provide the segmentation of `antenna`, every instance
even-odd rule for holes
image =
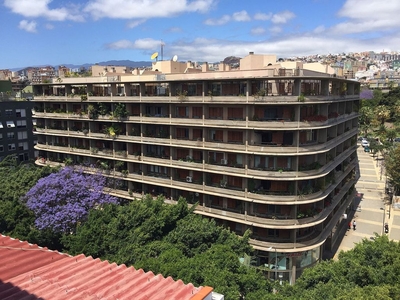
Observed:
[[[166,44],[162,41],[164,40],[161,40],[161,60],[163,60],[163,49],[165,45]]]
[[[158,56],[158,52],[154,52],[151,56],[152,61],[154,59],[156,59],[157,61]]]
[[[172,61],[176,62],[178,60],[178,56],[176,55],[174,55],[172,59]]]

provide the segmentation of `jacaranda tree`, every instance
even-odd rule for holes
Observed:
[[[95,208],[100,208],[102,204],[109,203],[117,203],[118,199],[104,192],[104,188],[106,183],[106,178],[100,174],[86,174],[81,170],[76,170],[71,167],[65,167],[59,171],[39,180],[36,185],[29,190],[25,197],[27,207],[33,211],[36,217],[35,224],[39,230],[46,229],[50,229],[56,232],[66,233],[71,232],[75,232],[77,224],[85,221],[90,209]]]

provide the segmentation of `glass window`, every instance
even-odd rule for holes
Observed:
[[[18,143],[18,150],[28,150],[28,143],[26,142],[22,142]]]
[[[13,114],[13,110],[11,109],[6,109],[5,111],[5,115],[8,116],[12,116]]]
[[[0,145],[0,152],[3,152],[4,150],[4,146],[2,145]]]
[[[20,128],[26,128],[26,124],[27,126],[26,121],[27,120],[18,120],[17,123],[17,127]]]
[[[8,128],[14,128],[15,126],[14,121],[6,121],[7,127]]]
[[[14,139],[15,137],[15,136],[14,132],[7,132],[7,138],[10,139]]]
[[[15,150],[16,148],[14,143],[12,144],[8,144],[8,150]]]
[[[0,129],[3,128],[3,125],[1,121],[0,124]]]
[[[27,131],[20,131],[22,132],[18,132],[18,138],[19,140],[23,139],[27,139]]]
[[[26,110],[24,109],[16,109],[16,117],[26,117]]]
[[[0,140],[4,139],[3,138],[3,134],[1,132],[0,134]]]

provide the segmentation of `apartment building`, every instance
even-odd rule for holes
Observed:
[[[31,102],[25,101],[17,101],[7,100],[1,101],[0,114],[0,161],[9,155],[15,155],[19,163],[35,159],[35,153],[34,146],[36,137],[33,132],[32,110],[33,106]]]
[[[98,166],[108,176],[118,178],[123,184],[113,191],[117,196],[132,199],[147,194],[158,195],[162,193],[171,204],[183,195],[190,203],[198,203],[195,212],[205,217],[212,218],[239,234],[243,234],[249,229],[252,233],[250,242],[256,251],[256,256],[251,263],[265,270],[271,278],[289,280],[292,284],[303,270],[321,260],[325,251],[331,251],[337,242],[339,231],[348,223],[343,217],[351,207],[354,196],[355,168],[357,164],[356,143],[358,129],[359,83],[332,75],[298,68],[293,69],[281,68],[272,57],[264,59],[258,67],[247,67],[255,60],[252,53],[241,61],[246,69],[211,71],[205,66],[201,70],[186,68],[184,73],[163,73],[159,62],[153,62],[153,70],[130,74],[79,78],[65,78],[60,82],[34,84],[34,101],[37,126],[39,165],[70,163]],[[85,95],[76,95],[76,91],[83,91]]]

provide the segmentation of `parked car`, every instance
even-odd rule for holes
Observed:
[[[368,147],[364,147],[364,152],[370,152],[370,148]]]
[[[370,147],[370,144],[368,140],[362,140],[361,143],[362,147],[366,148],[364,147]]]

